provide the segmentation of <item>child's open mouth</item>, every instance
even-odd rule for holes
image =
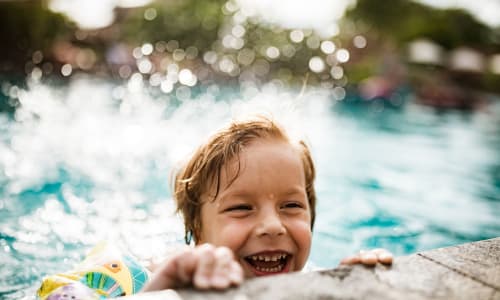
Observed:
[[[284,273],[288,272],[289,268],[289,262],[292,255],[284,252],[274,252],[272,253],[260,253],[252,255],[245,257],[245,261],[249,264],[253,272],[257,276],[261,276],[270,275],[278,273]]]

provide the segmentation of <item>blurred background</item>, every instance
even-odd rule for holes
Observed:
[[[172,172],[209,134],[233,118],[252,112],[272,115],[310,143],[318,171],[318,214],[310,263],[312,268],[334,268],[342,257],[363,248],[384,247],[398,255],[500,236],[500,37],[500,0],[388,0],[290,0],[285,2],[262,0],[0,0],[0,233],[0,299],[32,299],[42,276],[70,269],[98,240],[111,239],[145,262],[162,256],[183,241],[182,222],[174,212],[169,183]]]
[[[170,1],[122,0],[88,1],[68,0],[10,1],[2,0],[1,5],[1,29],[0,72],[9,80],[30,76],[39,80],[49,77],[65,77],[84,72],[111,79],[124,80],[139,76],[168,94],[180,84],[190,86],[223,81],[231,84],[260,83],[275,80],[288,85],[300,85],[308,73],[308,84],[331,88],[357,88],[364,99],[382,98],[389,100],[400,86],[409,85],[417,95],[417,101],[437,108],[478,109],[488,101],[484,93],[498,93],[500,89],[500,30],[499,1],[483,0],[472,4],[467,1],[410,1],[396,0],[383,4],[368,0],[314,1],[306,7],[295,0],[284,6],[273,2],[239,0],[229,1]],[[163,78],[172,62],[184,71],[180,77]],[[16,106],[16,101],[3,99],[2,110],[9,110]],[[4,86],[4,97],[14,93]]]

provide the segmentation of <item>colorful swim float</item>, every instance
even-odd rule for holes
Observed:
[[[43,300],[61,300],[65,299],[86,300],[103,299],[129,295],[137,293],[145,284],[148,280],[150,274],[147,269],[142,266],[130,255],[124,255],[118,248],[107,242],[101,242],[90,251],[84,260],[71,271],[53,275],[44,278],[40,287],[37,292],[38,299]]]

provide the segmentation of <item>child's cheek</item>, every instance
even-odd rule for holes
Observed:
[[[294,239],[300,248],[308,250],[310,248],[312,239],[312,233],[310,225],[310,220],[296,220],[292,221],[288,227],[288,232]]]
[[[312,242],[312,232],[310,226],[310,222],[301,222],[296,225],[295,229],[290,233],[295,241],[299,250],[298,256],[297,267],[296,271],[300,271],[304,266],[309,256]]]
[[[240,247],[244,240],[246,240],[247,236],[250,232],[248,221],[242,219],[230,218],[225,218],[219,223],[220,225],[213,234],[218,237],[217,246],[226,246],[235,251]]]

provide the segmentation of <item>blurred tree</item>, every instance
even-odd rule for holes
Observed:
[[[0,1],[0,38],[3,46],[0,49],[0,72],[23,71],[18,66],[24,66],[25,62],[30,59],[33,52],[38,50],[45,54],[50,53],[50,48],[55,40],[67,38],[72,35],[76,26],[65,18],[63,15],[52,12],[47,7],[46,1],[40,0],[35,0],[31,1]]]
[[[414,39],[424,37],[430,38],[447,49],[465,45],[482,48],[486,47],[493,50],[500,50],[500,43],[494,41],[494,33],[492,29],[476,20],[470,13],[460,9],[449,9],[445,10],[432,8],[428,6],[408,0],[374,1],[372,0],[358,0],[356,6],[351,9],[346,13],[346,17],[355,21],[365,23],[378,32],[384,35],[384,37],[392,40],[398,44],[404,44]]]
[[[122,29],[122,39],[131,43],[139,44],[149,42],[177,40],[181,47],[195,46],[200,49],[207,49],[217,38],[217,33],[224,16],[221,8],[226,1],[222,0],[207,0],[203,1],[193,0],[176,0],[174,1],[155,1],[151,5],[138,9],[130,10],[117,23]]]

